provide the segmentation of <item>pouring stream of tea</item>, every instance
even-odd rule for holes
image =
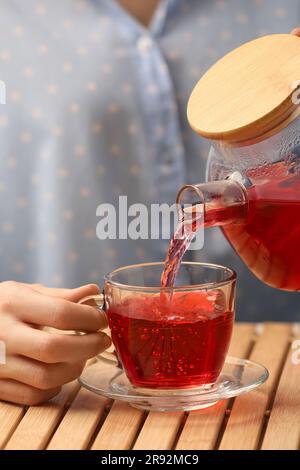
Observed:
[[[192,206],[187,210],[182,209],[179,214],[180,219],[175,232],[171,240],[168,250],[164,265],[164,269],[161,278],[161,288],[169,287],[171,288],[174,286],[175,280],[179,270],[182,258],[192,242],[198,229],[204,224],[204,213],[202,209],[202,204]]]
[[[161,278],[161,288],[173,288],[175,283],[176,277],[178,273],[182,259],[185,253],[189,248],[196,234],[199,229],[208,228],[221,225],[229,220],[239,220],[243,211],[245,206],[244,202],[234,204],[230,206],[222,206],[214,201],[210,203],[204,202],[186,205],[179,210],[179,222],[170,243],[164,265],[164,269]]]

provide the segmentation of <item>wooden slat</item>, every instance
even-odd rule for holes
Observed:
[[[0,402],[0,449],[3,449],[9,439],[21,420],[25,413],[25,408],[21,406],[11,404],[3,402]]]
[[[86,449],[89,444],[99,422],[103,414],[105,407],[108,403],[107,399],[82,388],[78,394],[70,408],[65,415],[48,446],[47,449],[52,450],[81,450]]]
[[[61,392],[54,398],[48,402],[39,406],[30,407],[9,441],[5,448],[8,450],[39,450],[44,449],[55,428],[59,422],[63,414],[65,406],[79,389],[79,385],[77,381],[75,381],[64,386]]]
[[[181,450],[207,450],[214,449],[224,417],[227,406],[227,401],[223,401],[210,408],[189,413],[186,423],[177,443],[176,449]],[[246,358],[248,354],[252,339],[254,336],[254,328],[253,324],[243,323],[235,325],[230,347],[229,354],[237,357]]]
[[[92,446],[92,450],[126,450],[130,449],[142,422],[145,413],[141,410],[135,409],[127,404],[122,402],[116,401],[113,405],[105,421]]]
[[[176,448],[178,450],[210,450],[214,449],[216,441],[218,437],[222,423],[224,419],[224,415],[227,407],[227,401],[223,401],[210,408],[193,412],[190,412],[183,430],[178,441]]]
[[[300,364],[292,362],[294,350],[290,348],[289,352],[281,377],[275,398],[262,446],[263,450],[294,450],[299,449],[300,443]],[[293,340],[297,339],[300,340],[300,333]],[[299,352],[298,357],[299,360]]]
[[[266,366],[270,372],[270,376],[266,383],[256,391],[250,393],[236,398],[222,439],[219,448],[225,450],[234,450],[238,449],[247,450],[256,449],[258,445],[264,420],[264,415],[280,374],[282,362],[284,359],[291,331],[291,326],[287,324],[272,323],[270,324],[265,324],[264,331],[257,341],[250,356],[252,360],[259,362]]]
[[[184,416],[183,412],[164,413],[158,412],[150,412],[140,433],[134,446],[134,450],[165,450],[172,449],[176,437]]]

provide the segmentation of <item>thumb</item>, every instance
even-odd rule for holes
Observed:
[[[295,35],[300,37],[300,27],[298,27],[294,28],[291,32],[291,34]]]

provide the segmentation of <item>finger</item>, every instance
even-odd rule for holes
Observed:
[[[79,361],[75,363],[64,363],[48,364],[20,356],[9,356],[7,360],[6,364],[0,367],[0,379],[11,379],[33,387],[42,390],[49,390],[54,389],[79,377],[85,364],[85,361]]]
[[[0,380],[0,400],[16,403],[24,405],[36,405],[44,402],[50,399],[56,395],[60,392],[60,387],[54,389],[48,390],[42,390],[8,379]]]
[[[63,330],[96,331],[107,327],[107,319],[105,313],[91,306],[78,304],[62,299],[48,296],[32,290],[20,288],[15,291],[13,299],[10,305],[5,307],[12,310],[10,313],[16,316],[21,320],[27,323],[51,327]],[[26,303],[24,301],[26,295]]]
[[[56,288],[49,288],[39,284],[34,284],[30,285],[26,285],[36,291],[46,295],[65,299],[73,302],[77,302],[84,297],[91,295],[96,295],[100,293],[99,287],[95,284],[91,284],[80,286],[76,288],[72,289]]]
[[[294,28],[291,32],[291,34],[298,36],[300,36],[300,27],[298,27]]]
[[[103,332],[89,333],[82,335],[51,334],[44,331],[37,330],[21,324],[16,324],[13,335],[4,333],[3,338],[6,344],[7,355],[22,355],[45,363],[72,362],[82,361],[95,356],[109,347],[111,343],[110,338]]]

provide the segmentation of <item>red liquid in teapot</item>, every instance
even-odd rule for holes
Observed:
[[[267,168],[248,172],[248,176],[254,185],[248,189],[249,208],[245,222],[240,224],[232,224],[222,227],[223,232],[233,247],[251,271],[261,280],[271,286],[281,289],[295,291],[300,289],[300,175],[296,173],[288,173],[286,164],[280,162]]]
[[[155,388],[182,388],[213,383],[217,378],[223,365],[231,337],[234,314],[225,310],[219,290],[207,292],[174,292],[169,302],[165,302],[159,294],[135,297],[131,297],[114,307],[109,307],[107,312],[113,340],[118,356],[129,379],[136,386]]]

